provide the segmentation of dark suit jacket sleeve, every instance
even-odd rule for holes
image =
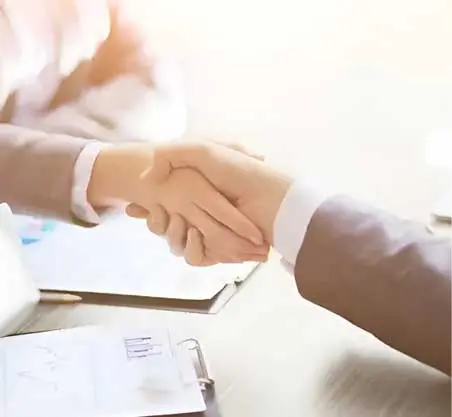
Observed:
[[[49,134],[6,124],[0,124],[0,202],[6,202],[17,212],[40,214],[63,219],[68,221],[73,220],[71,209],[71,196],[74,166],[80,153],[88,141],[63,135]]]
[[[319,207],[311,220],[296,262],[295,275],[299,291],[307,299],[345,318],[356,325],[372,333],[385,343],[410,356],[449,374],[451,370],[451,239],[435,237],[422,226],[401,220],[386,213],[359,203],[347,197],[336,197],[328,200]]]

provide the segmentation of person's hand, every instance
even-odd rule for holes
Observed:
[[[211,241],[216,253],[220,254],[221,261],[229,262],[231,256],[239,260],[249,259],[264,260],[268,252],[268,246],[264,244],[261,231],[241,213],[199,173],[191,169],[182,169],[164,172],[161,168],[167,165],[170,161],[164,161],[165,153],[145,145],[128,145],[119,147],[111,147],[103,150],[96,161],[88,191],[88,200],[96,207],[112,204],[116,200],[127,201],[152,212],[160,208],[175,218],[185,221],[205,236],[207,241]],[[141,178],[141,174],[148,169],[145,179]],[[152,227],[152,219],[147,223]]]
[[[218,144],[206,142],[168,145],[159,150],[160,155],[156,155],[156,172],[163,176],[174,170],[186,167],[194,168],[207,177],[217,189],[233,201],[237,208],[261,228],[268,243],[273,243],[273,225],[276,214],[285,195],[292,182],[291,178],[272,169],[260,161],[234,149]],[[151,230],[167,234],[170,244],[178,253],[182,252],[188,263],[196,265],[210,265],[218,262],[212,242],[207,241],[197,229],[191,228],[186,232],[187,225],[179,219],[168,215],[161,208],[153,212],[148,213],[137,206],[128,206],[128,214],[139,218],[148,215],[154,220],[148,224]]]

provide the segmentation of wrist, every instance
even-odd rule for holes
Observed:
[[[140,175],[153,164],[154,152],[150,146],[146,145],[136,145],[129,144],[127,145],[107,147],[100,152],[94,164],[92,173],[87,192],[89,203],[94,207],[103,207],[113,205],[119,201],[133,202],[139,185]]]

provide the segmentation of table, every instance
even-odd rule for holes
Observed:
[[[450,50],[452,7],[450,0],[417,1],[405,0],[370,2],[347,0],[292,1],[218,0],[184,2],[166,0],[149,2],[148,27],[160,48],[183,52],[190,114],[189,132],[194,135],[208,134],[245,140],[249,145],[266,151],[270,163],[301,175],[311,174],[327,179],[330,185],[405,217],[426,221],[431,202],[447,184],[447,180],[424,164],[424,144],[429,132],[440,123],[452,93],[452,57]],[[218,400],[224,417],[450,416],[450,386],[448,378],[384,346],[374,338],[334,315],[302,299],[297,293],[293,280],[274,258],[246,285],[225,309],[215,316],[101,306],[41,307],[31,329],[37,330],[88,324],[146,325],[159,324],[175,325],[200,338],[206,350],[211,372],[216,379]]]

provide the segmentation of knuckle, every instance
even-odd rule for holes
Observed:
[[[186,227],[186,223],[184,219],[181,215],[177,214],[175,214],[171,216],[171,223],[175,230],[181,231],[180,230]]]
[[[170,225],[168,229],[172,236],[176,238],[179,238],[185,234],[186,226],[185,220],[179,215],[176,214],[171,216]]]
[[[182,256],[182,250],[177,246],[175,246],[170,243],[169,245],[171,253],[175,256],[178,257]]]
[[[185,261],[188,265],[193,266],[198,266],[198,264],[190,257],[185,257]]]
[[[192,266],[198,266],[202,265],[203,258],[203,254],[202,254],[198,251],[193,251],[195,252],[189,251],[189,253],[186,253],[185,258],[186,263]]]
[[[149,216],[147,220],[147,226],[149,230],[153,233],[158,235],[162,235],[165,234],[166,230],[166,225],[156,219],[152,216]]]

